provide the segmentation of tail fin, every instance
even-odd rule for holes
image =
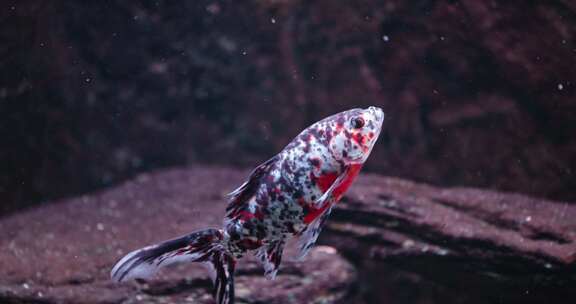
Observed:
[[[233,304],[234,300],[234,287],[233,279],[235,263],[234,257],[227,253],[225,248],[222,243],[223,235],[220,230],[212,229],[208,229],[195,232],[185,236],[147,247],[131,252],[121,259],[113,268],[111,272],[111,276],[112,280],[120,282],[136,278],[148,278],[152,276],[161,268],[171,264],[183,262],[202,262],[207,263],[214,272],[215,295],[217,304]]]

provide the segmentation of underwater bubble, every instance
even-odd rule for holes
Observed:
[[[448,250],[444,249],[439,249],[437,252],[438,255],[444,256],[448,254]]]
[[[214,15],[218,14],[221,10],[220,5],[216,3],[209,4],[211,5],[206,6],[206,11]]]
[[[402,243],[402,247],[405,248],[409,248],[415,245],[415,242],[411,240],[406,240]]]

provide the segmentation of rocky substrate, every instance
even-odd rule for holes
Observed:
[[[57,202],[3,219],[0,226],[0,303],[213,303],[209,275],[201,265],[181,265],[176,269],[164,271],[153,281],[116,284],[109,280],[109,272],[113,264],[128,251],[199,229],[220,226],[225,207],[224,194],[244,177],[242,172],[219,169],[192,168],[188,170],[173,170],[150,175],[146,174],[110,190]],[[239,263],[236,280],[236,303],[348,303],[356,280],[354,267],[341,257],[333,247],[321,246],[314,249],[305,262],[296,263],[287,258],[276,280],[270,282],[264,278],[262,269],[252,257]]]
[[[576,206],[563,202],[546,201],[517,194],[509,194],[466,188],[442,189],[398,179],[375,176],[363,176],[333,214],[324,235],[323,241],[336,247],[368,272],[379,262],[403,271],[418,275],[419,280],[429,281],[449,289],[448,294],[461,296],[469,301],[488,303],[573,303],[576,293]],[[368,275],[375,276],[377,271]]]
[[[303,263],[292,262],[287,256],[276,281],[267,281],[262,275],[262,269],[251,257],[240,263],[237,278],[237,299],[239,303],[533,303],[572,303],[576,292],[576,206],[565,203],[541,200],[515,194],[508,194],[472,189],[441,189],[397,179],[363,174],[332,215],[317,247]],[[0,219],[0,303],[211,303],[211,284],[204,269],[198,265],[182,265],[175,269],[163,271],[155,280],[114,284],[108,280],[109,271],[114,262],[130,250],[202,228],[219,226],[225,209],[224,195],[245,179],[247,172],[221,168],[192,167],[145,174],[112,189],[49,204]]]

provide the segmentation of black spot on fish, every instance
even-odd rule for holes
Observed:
[[[296,190],[293,194],[293,198],[296,199],[298,199],[302,197],[303,195],[303,191],[299,190]]]

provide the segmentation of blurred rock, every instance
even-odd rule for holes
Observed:
[[[136,179],[110,190],[62,201],[2,219],[0,227],[0,303],[213,303],[209,276],[203,267],[197,264],[180,265],[174,269],[165,269],[153,281],[116,284],[109,281],[109,272],[114,263],[130,250],[206,227],[218,227],[222,220],[225,204],[222,194],[243,177],[238,171],[197,168],[187,170],[174,170],[151,175],[141,175]],[[239,262],[236,280],[237,303],[347,303],[352,300],[355,275],[354,267],[341,257],[333,247],[322,246],[316,248],[305,262],[295,263],[286,258],[276,280],[270,282],[264,278],[262,269],[252,257]]]

